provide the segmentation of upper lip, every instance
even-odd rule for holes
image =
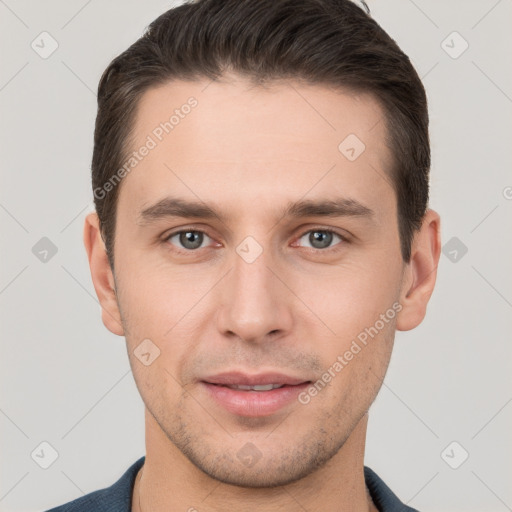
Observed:
[[[214,384],[229,385],[244,385],[249,386],[275,384],[284,385],[296,385],[311,381],[305,379],[291,376],[276,372],[256,374],[246,374],[242,372],[225,372],[204,378],[202,381]]]

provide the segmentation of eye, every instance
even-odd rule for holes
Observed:
[[[320,250],[327,249],[331,248],[332,243],[337,237],[340,241],[347,242],[349,241],[343,236],[330,229],[314,229],[308,231],[301,236],[299,240],[301,241],[305,238],[305,242],[310,244],[309,248]]]
[[[209,236],[202,231],[189,229],[176,232],[171,234],[165,238],[165,242],[169,242],[174,245],[177,245],[178,249],[184,249],[188,251],[192,251],[201,248],[205,238],[211,240]],[[176,242],[173,242],[173,239],[176,239]]]
[[[334,243],[337,239],[342,242],[348,242],[347,238],[331,229],[322,228],[318,228],[307,231],[300,236],[298,245],[308,247],[315,250],[335,249]],[[186,252],[194,251],[204,247],[204,242],[213,241],[204,231],[193,229],[186,229],[172,233],[165,238],[164,242],[169,243],[174,246],[179,250]],[[297,245],[296,243],[291,245]]]

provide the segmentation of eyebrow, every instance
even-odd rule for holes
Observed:
[[[282,212],[281,217],[297,218],[308,217],[359,217],[369,219],[375,216],[375,212],[358,201],[350,198],[337,198],[329,200],[303,200],[288,203]],[[170,217],[177,217],[195,219],[218,219],[223,222],[227,222],[227,216],[206,203],[199,201],[193,201],[171,197],[166,197],[141,211],[138,216],[138,225],[146,225]]]

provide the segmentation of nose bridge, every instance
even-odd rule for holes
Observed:
[[[255,248],[250,246],[251,242],[243,242],[237,249],[236,254],[233,259],[233,270],[231,278],[233,281],[233,287],[239,299],[250,300],[272,299],[271,288],[271,278],[272,274],[267,267],[272,265],[271,258],[267,251],[257,254]]]
[[[286,331],[289,327],[290,315],[286,305],[286,299],[283,295],[284,290],[282,285],[270,269],[274,264],[273,254],[268,250],[253,237],[247,237],[236,247],[232,257],[232,269],[226,277],[228,281],[223,288],[223,294],[219,319],[219,328],[226,334],[233,333],[245,340],[260,340],[272,331]]]

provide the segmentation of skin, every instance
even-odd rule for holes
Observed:
[[[407,331],[422,323],[434,286],[440,251],[440,216],[430,209],[413,241],[411,262],[405,264],[401,259],[395,194],[386,176],[391,164],[382,110],[374,98],[296,82],[274,82],[267,87],[253,86],[237,75],[225,75],[222,81],[172,82],[147,91],[140,101],[134,129],[136,150],[150,133],[193,95],[199,103],[122,181],[118,203],[113,273],[109,266],[95,213],[88,215],[83,233],[94,285],[102,307],[103,322],[110,331],[125,338],[133,376],[145,405],[146,461],[135,483],[132,510],[155,511],[174,510],[305,511],[375,510],[365,487],[363,469],[368,410],[379,390],[388,367],[396,330]],[[374,324],[396,302],[402,310],[307,404],[296,402],[269,416],[249,419],[226,411],[209,398],[198,381],[206,376],[231,369],[253,374],[274,370],[315,382],[349,347],[358,334]],[[374,217],[281,217],[286,204],[303,199],[319,200],[348,197],[374,210]],[[208,203],[225,216],[223,220],[168,217],[149,223],[141,222],[140,212],[168,195]],[[350,161],[337,149],[341,141],[353,132],[367,147],[355,161]],[[254,262],[248,264],[235,250],[247,236],[252,236],[264,250]],[[143,339],[149,339],[160,349],[160,355],[147,367],[133,353]],[[200,249],[190,249],[178,237],[164,238],[178,229],[205,231]],[[262,456],[251,468],[241,463],[236,453],[248,442],[256,446]],[[329,227],[347,238],[346,242],[335,235],[325,249],[311,241],[310,233]]]

